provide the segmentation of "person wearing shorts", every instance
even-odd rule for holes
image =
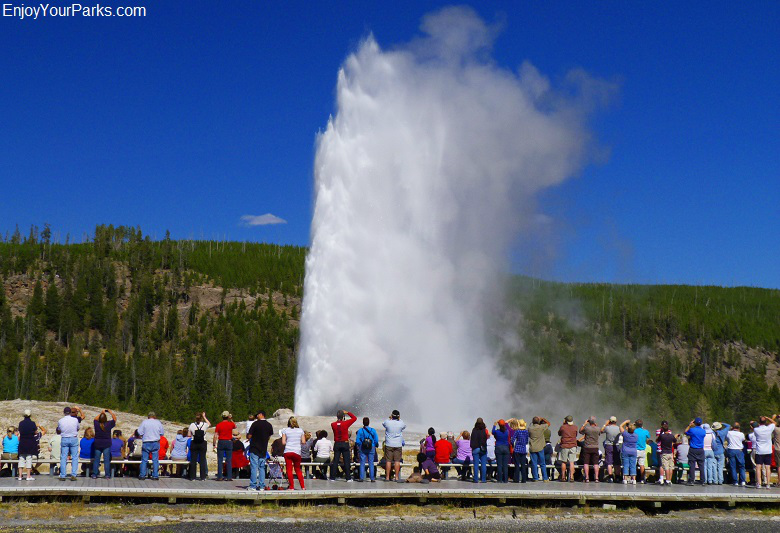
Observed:
[[[403,436],[403,431],[407,426],[400,418],[400,414],[398,410],[393,410],[390,417],[382,423],[385,430],[386,481],[390,481],[391,465],[394,469],[396,482],[402,482],[400,475],[400,471],[402,458]]]
[[[595,417],[590,417],[580,429],[580,434],[584,435],[581,454],[583,459],[583,466],[584,482],[589,483],[591,466],[593,469],[593,478],[595,482],[599,483],[599,442],[600,430],[596,423]]]
[[[621,470],[621,465],[620,450],[618,443],[620,437],[621,431],[618,425],[616,416],[611,416],[608,422],[603,425],[600,432],[605,434],[604,447],[604,462],[607,468],[607,481],[611,483],[614,482],[614,473]]]
[[[661,429],[655,441],[658,443],[661,457],[661,464],[660,475],[657,483],[661,485],[667,484],[671,486],[675,466],[674,455],[674,446],[676,442],[676,438],[669,428],[667,421],[663,421],[661,425]]]
[[[558,454],[558,460],[561,461],[561,476],[560,480],[563,482],[567,481],[567,464],[569,468],[568,482],[574,482],[574,466],[577,456],[577,437],[578,431],[576,427],[573,423],[573,416],[569,415],[565,417],[563,425],[559,429],[558,434],[560,438],[560,450]]]

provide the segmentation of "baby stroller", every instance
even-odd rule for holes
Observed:
[[[285,474],[284,458],[277,456],[273,456],[267,454],[268,475],[266,481],[266,487],[271,490],[285,490],[289,488],[289,483]]]

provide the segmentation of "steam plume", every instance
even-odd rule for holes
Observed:
[[[534,194],[571,176],[582,165],[589,139],[583,124],[585,104],[580,95],[600,97],[603,87],[580,71],[568,76],[565,91],[553,92],[549,81],[527,62],[515,72],[498,67],[489,57],[496,32],[468,8],[447,8],[424,17],[421,38],[394,50],[384,50],[369,36],[345,62],[337,77],[337,110],[318,139],[315,166],[315,200],[311,249],[307,259],[295,411],[305,414],[321,414],[339,406],[354,406],[362,412],[385,413],[398,407],[406,418],[444,423],[506,413],[511,406],[511,384],[499,372],[486,338],[485,322],[507,267],[506,258],[515,236],[534,220]]]

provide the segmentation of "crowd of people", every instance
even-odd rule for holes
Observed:
[[[259,410],[239,426],[228,411],[222,412],[221,421],[214,426],[211,450],[217,454],[216,481],[249,477],[248,490],[266,490],[279,485],[285,470],[289,490],[297,485],[305,491],[305,479],[314,479],[376,482],[377,468],[384,469],[385,482],[438,482],[450,479],[451,469],[461,481],[506,483],[549,482],[554,478],[561,482],[657,483],[724,484],[769,489],[772,470],[780,465],[780,415],[763,416],[750,424],[747,435],[737,423],[705,422],[697,416],[682,432],[675,434],[665,420],[651,433],[640,420],[619,422],[614,415],[600,425],[593,416],[579,426],[567,415],[557,430],[557,443],[553,444],[553,423],[542,417],[532,417],[531,423],[515,418],[497,420],[489,426],[479,417],[471,430],[439,433],[430,427],[412,457],[413,471],[404,479],[401,475],[404,456],[406,426],[396,409],[381,423],[385,433],[382,442],[367,416],[353,436],[352,426],[358,418],[349,410],[339,410],[329,430],[305,431],[293,415],[277,437],[264,412]],[[73,479],[80,474],[98,478],[103,467],[103,478],[129,475],[157,481],[162,474],[193,480],[208,479],[207,432],[212,425],[204,412],[197,412],[192,423],[168,439],[163,426],[152,411],[127,440],[116,426],[118,417],[108,408],[95,415],[90,426],[81,431],[84,412],[76,407],[66,407],[48,447],[60,480]],[[33,479],[40,466],[42,438],[47,431],[34,422],[28,409],[18,427],[9,427],[2,441],[2,463],[11,464],[20,481]]]

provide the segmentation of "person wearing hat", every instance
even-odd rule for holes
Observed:
[[[509,429],[504,419],[501,419],[496,421],[492,428],[492,434],[495,438],[495,450],[497,469],[497,479],[498,483],[508,483],[508,476],[510,452],[509,441]]]
[[[385,432],[386,481],[390,481],[391,468],[394,468],[396,482],[403,482],[400,477],[400,472],[402,457],[402,449],[404,441],[403,436],[403,432],[407,425],[400,419],[400,414],[398,410],[393,410],[389,419],[384,421],[383,425]]]
[[[217,481],[232,481],[232,457],[233,449],[232,434],[236,426],[232,419],[230,412],[226,410],[222,412],[222,421],[215,426],[215,431],[213,439],[213,445],[217,455]],[[223,473],[223,463],[224,461],[226,471]],[[226,473],[226,478],[223,474]]]
[[[60,467],[59,480],[65,480],[66,474],[68,457],[71,457],[71,470],[70,481],[76,481],[76,473],[78,469],[79,449],[78,433],[81,421],[84,417],[83,413],[77,405],[72,407],[66,407],[62,410],[64,415],[58,422],[58,427],[61,436],[60,445]]]
[[[30,481],[34,480],[31,474],[33,458],[37,458],[38,452],[38,442],[36,436],[39,430],[37,424],[31,420],[31,411],[27,409],[23,412],[24,418],[19,424],[19,446],[18,450],[19,456],[19,481],[25,479],[24,475],[26,472],[26,480]],[[42,433],[45,434],[45,430],[41,429]]]
[[[618,443],[621,433],[620,427],[618,426],[616,416],[611,416],[607,422],[601,428],[600,432],[605,434],[604,447],[604,462],[607,467],[607,482],[611,483],[615,481],[614,476],[615,468],[620,469],[621,465],[620,450]]]
[[[706,435],[706,431],[702,426],[703,422],[700,417],[697,417],[690,422],[684,433],[689,438],[688,465],[689,463],[688,480],[688,484],[693,485],[696,481],[696,472],[698,469],[699,475],[699,484],[704,484],[705,478],[704,461],[705,457],[704,448],[704,439]]]
[[[164,433],[164,429],[160,421],[156,419],[156,415],[153,411],[148,413],[148,418],[142,422],[137,430],[138,435],[142,438],[142,451],[139,475],[139,479],[144,480],[147,478],[147,467],[148,459],[151,455],[152,463],[151,479],[156,481],[159,480],[159,462],[160,440]]]
[[[578,432],[576,427],[573,423],[573,416],[569,415],[565,417],[563,425],[559,429],[558,434],[560,438],[560,450],[558,454],[558,458],[561,463],[561,481],[567,481],[567,464],[569,468],[568,482],[574,482],[574,465],[577,454],[577,436]]]
[[[715,421],[711,427],[713,434],[712,448],[716,465],[715,464],[713,484],[721,485],[724,481],[725,455],[727,435],[731,427],[729,424],[725,424]]]
[[[525,420],[522,419],[513,421],[516,427],[512,428],[512,421],[509,427],[513,429],[511,439],[513,446],[513,456],[515,467],[513,478],[514,483],[520,482],[525,484],[528,480],[528,455],[530,437]]]

